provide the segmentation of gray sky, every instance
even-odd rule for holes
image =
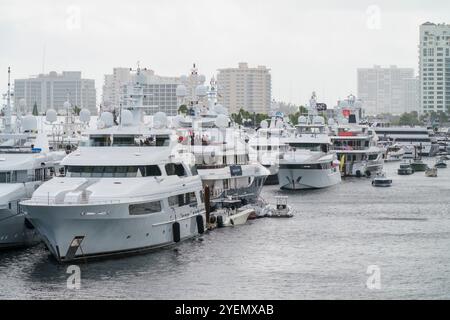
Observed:
[[[324,0],[161,0],[91,1],[1,0],[0,5],[0,93],[6,92],[7,66],[12,66],[14,79],[42,73],[44,46],[45,50],[45,71],[81,70],[84,77],[95,79],[97,90],[100,95],[104,75],[117,66],[135,67],[137,61],[161,75],[177,76],[189,72],[192,62],[196,62],[201,72],[209,79],[219,68],[235,66],[241,61],[249,62],[250,66],[265,65],[271,68],[273,97],[278,100],[305,103],[314,89],[320,100],[333,107],[336,100],[356,91],[356,68],[375,64],[417,68],[418,26],[425,21],[450,23],[450,0],[410,0],[383,1],[349,0],[344,1]]]

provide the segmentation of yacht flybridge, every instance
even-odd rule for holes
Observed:
[[[98,122],[98,129],[88,132],[88,143],[67,156],[61,163],[66,169],[65,177],[57,177],[45,183],[37,189],[30,200],[22,202],[23,210],[28,214],[33,225],[38,229],[51,252],[58,261],[69,261],[74,259],[104,256],[137,252],[167,246],[203,233],[204,227],[203,201],[201,195],[202,185],[200,177],[191,171],[190,167],[179,158],[173,148],[177,141],[167,134],[157,135],[142,123],[143,111],[140,72],[139,67],[136,74],[137,79],[129,88],[131,103],[120,112],[120,123],[114,126],[113,115],[108,112],[102,113]],[[155,115],[159,128],[167,124],[167,119],[163,113]]]

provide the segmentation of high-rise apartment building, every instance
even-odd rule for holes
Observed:
[[[69,100],[73,106],[89,109],[92,115],[97,115],[96,97],[95,80],[87,79],[82,79],[80,71],[64,71],[60,74],[54,71],[47,74],[39,74],[38,76],[25,79],[16,79],[14,83],[14,100],[16,108],[20,107],[19,100],[24,99],[26,110],[20,110],[23,112],[32,112],[35,103],[39,113],[44,113],[49,109],[62,110],[65,101]]]
[[[155,71],[148,69],[141,69],[140,72],[145,80],[143,87],[144,98],[143,100],[144,106],[148,106],[147,113],[153,114],[159,111],[165,112],[168,115],[176,115],[178,109],[176,91],[176,87],[181,83],[179,77],[170,77],[155,75]],[[129,68],[113,68],[113,74],[105,75],[103,89],[103,104],[114,107],[127,106],[126,95],[127,84],[135,80],[135,73]]]
[[[218,92],[218,100],[223,106],[227,108],[230,113],[236,113],[242,108],[247,111],[253,113],[269,113],[271,109],[271,77],[270,70],[264,66],[259,66],[255,68],[250,68],[247,63],[239,63],[238,68],[228,68],[220,69],[217,76]]]
[[[450,24],[436,24],[428,22],[420,26],[419,63],[420,93],[420,99],[421,109],[423,112],[438,111],[448,112],[450,108]]]
[[[359,68],[357,71],[357,97],[362,100],[364,110],[366,115],[376,115],[384,113],[389,113],[398,115],[406,112],[419,111],[418,91],[418,80],[414,75],[414,68],[399,68],[395,66],[391,66],[388,68],[383,68],[379,66],[375,66],[372,68]]]

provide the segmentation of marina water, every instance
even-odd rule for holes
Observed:
[[[427,178],[422,171],[410,176],[399,176],[395,173],[400,163],[386,163],[385,168],[388,176],[393,178],[393,186],[389,188],[373,188],[368,178],[344,179],[340,185],[326,189],[296,192],[279,191],[278,186],[265,186],[261,195],[269,202],[273,202],[276,195],[289,195],[289,204],[296,208],[296,215],[290,219],[259,219],[235,228],[218,229],[204,235],[199,239],[185,242],[175,247],[137,256],[85,263],[77,262],[81,272],[81,289],[67,289],[68,265],[55,263],[42,245],[23,250],[0,253],[0,299],[259,299],[386,299],[442,299],[450,297],[450,211],[450,169],[439,169],[437,178]],[[380,288],[376,289],[367,286],[369,266],[376,266],[379,270]],[[435,160],[430,158],[424,160],[431,166]]]

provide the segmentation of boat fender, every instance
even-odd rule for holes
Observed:
[[[204,225],[204,223],[202,215],[200,215],[200,214],[196,216],[197,227],[198,231],[199,234],[203,234],[205,230]]]
[[[370,177],[371,176],[371,172],[368,170],[367,169],[365,173],[367,177]]]
[[[224,227],[223,216],[219,215],[218,217],[217,215],[217,227],[221,228]]]
[[[217,220],[215,215],[211,215],[209,221],[209,223],[213,224],[216,223],[216,219]]]
[[[362,171],[358,170],[356,172],[356,177],[360,178],[361,176],[361,172]]]
[[[180,241],[180,226],[179,222],[174,222],[172,226],[173,230],[173,241],[177,243],[178,242]]]
[[[234,226],[234,223],[233,219],[230,219],[230,223]]]

